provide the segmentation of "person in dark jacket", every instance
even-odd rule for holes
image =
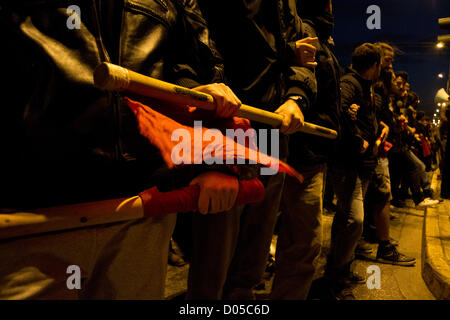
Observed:
[[[354,298],[351,290],[348,286],[348,282],[364,282],[363,278],[351,272],[351,264],[354,259],[354,254],[357,243],[362,234],[364,214],[363,201],[371,177],[377,164],[375,152],[378,127],[375,112],[374,98],[372,84],[380,76],[381,54],[378,48],[372,44],[366,43],[354,49],[352,56],[352,65],[341,79],[341,112],[343,120],[342,129],[342,138],[340,144],[340,151],[337,156],[337,160],[333,168],[336,195],[338,200],[336,214],[333,220],[330,251],[327,262],[325,274],[330,283],[333,295],[339,299],[349,299]],[[348,109],[354,105],[358,107],[357,117],[349,116]]]
[[[237,194],[238,183],[236,177],[216,172],[208,172],[192,175],[176,171],[169,174],[158,151],[139,134],[135,117],[120,94],[96,89],[93,82],[93,70],[100,62],[112,62],[146,75],[212,94],[218,103],[217,115],[223,117],[233,115],[241,103],[224,84],[209,84],[223,81],[223,66],[208,35],[208,30],[195,1],[126,1],[120,1],[71,1],[69,9],[60,1],[1,1],[0,21],[3,44],[2,70],[10,76],[2,91],[3,102],[7,107],[0,118],[0,143],[2,150],[8,157],[2,156],[2,194],[0,208],[29,209],[133,196],[159,183],[164,189],[187,185],[192,181],[199,184],[203,200],[198,202],[202,213],[227,210]],[[0,299],[50,298],[113,299],[163,299],[169,241],[177,215],[160,217],[10,241],[0,244]],[[79,266],[83,280],[81,290],[69,290],[66,285],[68,265]],[[79,19],[78,27],[67,27],[72,19]],[[151,107],[158,108],[154,100]]]
[[[364,226],[365,240],[371,236],[370,230],[374,230],[373,237],[378,244],[377,254],[376,256],[378,261],[391,264],[408,266],[415,264],[415,258],[407,256],[399,252],[390,237],[390,210],[391,188],[389,169],[388,153],[385,142],[388,138],[390,128],[394,126],[393,117],[389,108],[388,99],[388,94],[391,89],[392,80],[389,76],[392,62],[391,55],[393,51],[391,47],[384,43],[377,44],[382,54],[382,70],[379,81],[375,85],[375,98],[376,115],[379,125],[378,139],[379,143],[377,155],[377,163],[374,174],[371,179],[364,201]]]
[[[323,193],[327,163],[335,150],[336,140],[332,140],[299,133],[294,133],[289,140],[289,152],[288,163],[302,173],[305,179],[301,184],[294,179],[286,177],[282,201],[275,262],[275,276],[272,288],[271,299],[288,299],[303,300],[307,298],[316,269],[316,261],[320,254],[322,243],[322,227]],[[318,38],[316,45],[316,59],[317,65],[315,69],[318,90],[317,98],[305,114],[306,121],[321,125],[336,130],[339,134],[340,128],[340,90],[339,85],[340,75],[339,64],[333,53],[333,47],[331,36],[334,24],[330,0],[320,0],[318,1],[297,1],[298,12],[303,22],[303,29],[307,36],[313,38]]]
[[[225,74],[231,88],[244,103],[259,108],[284,115],[280,138],[270,145],[268,149],[279,148],[280,160],[287,156],[287,140],[285,134],[291,134],[302,126],[304,117],[313,103],[316,93],[316,82],[312,69],[304,66],[314,66],[314,48],[310,46],[308,38],[302,42],[301,21],[298,16],[295,0],[255,1],[244,0],[215,2],[207,0],[198,1],[210,28],[211,35],[224,59]],[[261,177],[267,191],[264,200],[257,204],[234,209],[225,215],[207,216],[194,215],[194,247],[188,283],[187,298],[192,299],[254,299],[252,288],[260,283],[264,272],[277,216],[285,175],[279,174]],[[260,129],[269,129],[255,123],[254,127]],[[206,229],[211,230],[210,234],[201,233]],[[208,256],[207,264],[202,258]]]

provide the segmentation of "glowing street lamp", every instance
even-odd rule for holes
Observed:
[[[444,42],[441,41],[437,43],[436,46],[438,49],[442,49],[445,45]]]
[[[442,73],[438,74],[438,77],[442,79],[443,77],[444,79],[444,75],[445,74]]]

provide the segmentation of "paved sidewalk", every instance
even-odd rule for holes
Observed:
[[[445,200],[436,207],[427,209],[424,223],[423,238],[423,260],[422,275],[428,287],[437,299],[444,300],[450,300],[450,200]],[[436,174],[432,182],[432,187],[440,195],[440,181],[437,180]]]
[[[356,259],[354,263],[354,270],[359,274],[368,277],[372,273],[368,271],[369,266],[375,265],[379,267],[381,272],[381,285],[380,289],[369,289],[366,284],[356,285],[353,290],[356,300],[434,300],[435,298],[428,289],[421,275],[422,228],[424,217],[424,210],[419,210],[415,209],[412,201],[407,201],[408,207],[400,209],[393,208],[393,212],[398,219],[391,221],[390,236],[399,241],[399,251],[409,256],[414,256],[417,260],[416,265],[408,267],[379,263],[376,259],[377,244],[370,244],[374,252],[364,260]],[[327,236],[324,243],[324,247],[316,276],[317,278],[323,275],[323,270],[325,263],[325,258],[329,248],[332,217],[331,215],[324,215],[324,235]]]
[[[431,271],[436,269],[431,262],[429,254],[422,262],[423,249],[426,242],[423,237],[425,209],[417,210],[411,200],[407,200],[408,207],[400,209],[394,208],[393,211],[398,219],[391,221],[391,237],[399,241],[399,251],[417,259],[415,266],[407,267],[378,263],[375,258],[377,245],[373,244],[373,254],[368,260],[355,260],[355,272],[368,277],[367,268],[372,265],[379,265],[381,272],[381,288],[371,290],[364,284],[356,286],[354,290],[355,295],[358,300],[431,300],[440,299],[435,290],[430,287],[429,279],[436,279],[436,273]],[[187,283],[188,265],[181,267],[169,266],[166,284],[166,298],[170,299],[181,297],[186,290]],[[319,266],[315,276],[316,280],[322,276],[330,243],[331,227],[333,216],[329,214],[323,214],[323,228],[324,240],[322,253],[319,260]],[[265,280],[263,286],[256,293],[258,299],[265,299],[270,292],[271,278]],[[447,222],[450,205],[450,200],[438,206],[439,212],[446,212]],[[445,248],[447,263],[450,256],[450,246]],[[448,246],[450,238],[450,233],[447,234],[445,240]],[[422,265],[431,265],[428,272],[426,268],[422,270]],[[429,209],[427,218],[432,216]],[[450,229],[446,229],[449,233]]]

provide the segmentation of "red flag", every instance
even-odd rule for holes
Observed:
[[[128,105],[134,113],[136,117],[140,133],[159,149],[164,160],[169,168],[182,164],[207,163],[212,160],[228,160],[233,159],[235,165],[238,160],[243,160],[268,166],[276,164],[280,172],[284,172],[295,177],[302,183],[304,178],[297,171],[287,164],[277,159],[258,151],[251,133],[253,131],[247,131],[249,145],[247,146],[237,143],[229,137],[225,136],[218,130],[210,130],[204,127],[196,128],[189,126],[183,125],[145,105],[125,97],[125,99]],[[183,157],[174,159],[174,149],[179,148],[181,143],[171,140],[174,132],[188,133],[190,141],[182,141],[191,148]],[[227,123],[227,128],[247,130],[251,129],[250,122],[246,119],[234,117],[231,123]],[[214,140],[203,141],[204,134],[214,136]],[[201,140],[200,144],[195,137],[199,137],[200,134]]]

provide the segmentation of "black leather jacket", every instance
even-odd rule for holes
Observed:
[[[109,61],[140,73],[189,87],[222,80],[223,69],[219,58],[209,37],[205,22],[194,0],[135,0],[113,1],[90,0],[48,1],[22,0],[18,1],[0,1],[0,33],[2,40],[2,71],[8,85],[2,88],[2,109],[0,119],[1,180],[0,207],[37,207],[134,195],[152,185],[152,173],[163,164],[159,154],[137,131],[135,118],[118,94],[98,90],[93,85],[93,70],[101,61]],[[72,4],[80,7],[81,28],[71,30],[66,25],[70,15],[66,10]]]

